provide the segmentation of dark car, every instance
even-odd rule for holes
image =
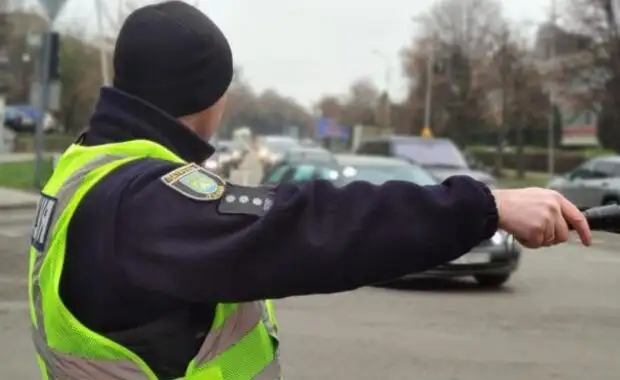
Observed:
[[[15,107],[6,107],[5,114],[4,125],[9,129],[17,133],[34,133],[36,128],[36,120],[19,109]]]
[[[496,179],[485,171],[474,168],[460,149],[450,139],[409,136],[391,136],[379,137],[362,141],[356,150],[357,155],[371,155],[402,158],[422,166],[430,172],[437,180],[441,181],[453,175],[468,175],[492,187],[496,187]]]
[[[301,163],[282,166],[263,179],[264,184],[276,184],[284,182],[301,182],[318,179],[324,179],[332,181],[338,186],[343,186],[353,181],[360,180],[378,184],[391,180],[399,180],[412,182],[421,185],[432,185],[438,183],[434,176],[420,166],[403,160],[374,156],[336,155],[337,166],[331,163],[323,164],[307,164]],[[456,260],[423,273],[418,273],[407,276],[403,279],[430,277],[451,278],[473,276],[480,285],[488,287],[499,287],[508,281],[511,275],[518,267],[521,254],[521,249],[512,236],[502,231],[497,231],[492,238],[482,243],[467,254]]]

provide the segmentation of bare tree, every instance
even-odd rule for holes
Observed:
[[[495,169],[497,175],[501,175],[503,167],[503,146],[507,142],[509,133],[512,132],[513,140],[517,148],[517,177],[524,177],[522,161],[524,140],[523,131],[525,126],[531,127],[545,124],[549,109],[549,105],[542,86],[542,79],[530,58],[531,54],[525,37],[521,36],[517,28],[510,28],[507,24],[504,29],[496,38],[493,44],[492,57],[486,64],[486,69],[481,72],[485,74],[479,76],[482,86],[487,89],[487,120],[490,125],[494,126],[497,138]]]
[[[331,95],[327,95],[320,99],[316,106],[322,117],[334,119],[339,120],[341,116],[343,106],[341,100],[337,96]]]
[[[502,15],[501,3],[496,0],[441,0],[427,13],[416,18],[422,28],[423,33],[434,38],[436,43],[448,46],[459,46],[463,54],[471,59],[483,59],[488,56],[492,47],[496,42],[496,36],[500,34],[506,23]]]
[[[410,79],[411,87],[409,98],[418,112],[424,112],[423,106],[427,88],[432,88],[431,107],[432,125],[434,132],[451,137],[463,143],[467,141],[471,129],[480,128],[484,123],[484,90],[480,78],[488,67],[487,63],[492,57],[496,49],[497,37],[505,27],[506,23],[501,16],[501,4],[496,0],[442,0],[427,12],[415,18],[421,29],[422,36],[414,40],[411,46],[403,52],[403,61],[404,71]],[[428,77],[429,60],[434,63],[432,70],[432,78]],[[431,85],[427,87],[429,80]]]
[[[352,126],[357,124],[368,125],[375,125],[378,118],[377,114],[379,107],[380,93],[375,84],[370,80],[366,78],[356,80],[350,87],[348,95],[344,98],[344,108],[341,116],[343,124]]]
[[[618,14],[620,2],[613,0],[570,0],[566,12],[567,21],[565,26],[566,34],[571,33],[574,52],[563,56],[563,60],[555,65],[560,67],[560,71],[565,81],[570,79],[571,87],[581,86],[582,91],[572,91],[570,100],[580,105],[588,105],[596,111],[600,111],[598,123],[599,141],[607,147],[620,150],[620,130],[618,126],[620,122],[620,18]]]

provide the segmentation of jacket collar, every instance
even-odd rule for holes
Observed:
[[[89,128],[80,138],[80,143],[89,146],[143,139],[157,143],[172,151],[185,160],[189,162],[201,163],[214,153],[215,149],[191,130],[174,118],[150,104],[132,95],[111,87],[102,87],[100,97],[90,121]]]

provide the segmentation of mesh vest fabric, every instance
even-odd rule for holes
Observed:
[[[68,226],[79,203],[93,186],[116,168],[138,158],[151,157],[178,163],[185,163],[182,159],[160,145],[144,140],[128,142],[91,147],[72,145],[62,156],[52,177],[43,190],[38,212],[53,200],[54,208],[49,211],[49,232],[44,246],[31,245],[29,272],[29,294],[33,340],[35,344],[37,359],[44,380],[90,380],[94,379],[135,380],[159,380],[144,361],[130,350],[105,337],[94,332],[79,322],[64,305],[58,293],[65,255]],[[281,379],[277,348],[277,325],[272,301],[261,302],[217,304],[214,320],[200,350],[188,365],[186,375],[179,379],[198,380],[274,380]]]

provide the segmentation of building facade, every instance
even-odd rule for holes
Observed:
[[[562,146],[598,146],[597,127],[599,107],[592,95],[594,89],[602,87],[608,77],[606,72],[594,64],[594,54],[591,48],[592,41],[589,37],[568,32],[558,27],[550,25],[543,25],[537,33],[533,57],[536,66],[544,79],[544,89],[550,93],[551,101],[558,107],[562,120]]]

